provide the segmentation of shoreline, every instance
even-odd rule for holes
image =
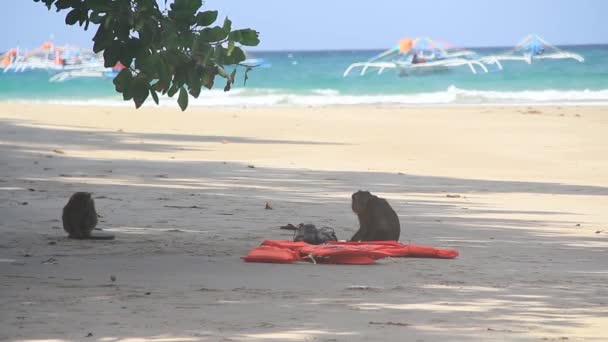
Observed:
[[[229,109],[270,109],[275,108],[279,109],[318,108],[346,108],[350,107],[357,108],[363,107],[372,108],[403,109],[428,108],[463,108],[470,107],[474,108],[485,107],[493,108],[498,107],[508,107],[512,108],[525,107],[578,107],[603,108],[608,106],[608,101],[592,101],[578,102],[574,101],[556,102],[506,102],[484,103],[422,103],[418,104],[402,103],[373,103],[341,104],[339,103],[329,104],[238,104],[230,105],[229,103],[207,104],[201,103],[207,98],[198,98],[200,99],[189,99],[194,102],[190,103],[188,108],[207,108],[216,110]],[[0,105],[37,105],[70,106],[121,107],[135,108],[131,100],[127,101],[100,99],[94,99],[90,100],[0,100]],[[159,105],[154,104],[153,101],[146,101],[141,108],[161,108],[166,109],[177,108],[177,98],[162,98]]]

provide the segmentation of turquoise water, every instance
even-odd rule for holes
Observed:
[[[372,70],[360,77],[357,69],[347,77],[343,77],[343,72],[350,63],[367,60],[381,51],[355,51],[263,52],[255,53],[255,58],[261,58],[270,63],[271,67],[259,67],[252,71],[246,87],[242,86],[242,77],[232,92],[224,93],[221,89],[203,92],[198,100],[190,102],[195,105],[273,105],[392,104],[414,105],[419,104],[432,104],[541,103],[597,103],[608,104],[608,46],[576,46],[561,48],[584,55],[585,62],[581,63],[571,60],[542,60],[529,65],[523,62],[503,61],[504,71],[490,67],[490,73],[472,74],[467,66],[453,68],[446,72],[402,77],[394,70],[386,70],[381,76]],[[0,101],[6,101],[122,104],[121,97],[115,93],[111,79],[95,78],[82,78],[53,83],[48,80],[54,74],[44,71],[32,71],[20,73],[0,73]],[[480,55],[488,55],[505,51],[505,48],[487,49],[473,49]],[[160,99],[163,105],[175,105],[173,99]]]

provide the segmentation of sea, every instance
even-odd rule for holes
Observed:
[[[264,60],[264,64],[250,71],[248,81],[244,84],[244,68],[239,68],[235,85],[231,91],[224,93],[219,81],[217,89],[202,91],[198,99],[190,98],[190,106],[320,106],[343,105],[430,106],[457,105],[532,105],[560,104],[565,105],[608,105],[608,45],[563,46],[559,48],[581,54],[585,59],[584,64],[573,60],[540,60],[530,64],[520,61],[503,61],[503,70],[489,66],[489,72],[473,74],[466,65],[435,73],[404,75],[393,69],[387,69],[381,75],[371,69],[362,77],[357,69],[344,78],[343,72],[352,62],[365,61],[382,51],[372,50],[334,51],[289,51],[255,52],[252,57]],[[133,106],[132,102],[122,100],[121,95],[116,93],[111,78],[80,78],[57,82],[49,82],[52,73],[46,71],[12,72],[4,73],[0,72],[0,102],[106,105],[119,106]],[[509,48],[472,48],[481,56],[501,53]],[[177,106],[175,98],[161,97],[161,106]],[[146,105],[155,106],[150,97]]]

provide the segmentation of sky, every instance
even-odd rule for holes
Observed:
[[[381,49],[391,47],[402,37],[427,36],[462,47],[501,46],[512,46],[529,33],[535,33],[555,45],[608,43],[608,25],[604,19],[608,9],[608,0],[436,0],[432,1],[384,0],[365,1],[361,0],[207,0],[203,8],[219,10],[221,19],[227,16],[233,21],[233,28],[253,28],[260,32],[262,42],[256,50],[314,50],[337,49]],[[0,52],[15,46],[33,48],[52,37],[57,44],[69,43],[84,46],[92,46],[91,39],[95,32],[94,27],[85,32],[80,26],[68,26],[64,24],[65,12],[48,11],[45,6],[32,0],[3,0],[3,9],[0,13]]]

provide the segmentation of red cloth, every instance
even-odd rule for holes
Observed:
[[[441,258],[454,258],[459,255],[458,251],[453,249],[444,249],[419,245],[406,245],[396,241],[347,242],[332,241],[321,245],[312,245],[302,241],[296,242],[284,240],[265,240],[262,245],[254,248],[242,259],[249,262],[292,263],[296,261],[305,260],[317,263],[340,264],[373,264],[375,260],[387,257],[418,257]]]

